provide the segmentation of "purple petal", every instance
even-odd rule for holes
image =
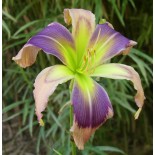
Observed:
[[[29,40],[25,46],[21,49],[22,53],[19,55],[21,55],[20,59],[18,55],[18,60],[22,61],[23,57],[27,54],[22,54],[25,53],[29,53],[27,59],[30,59],[31,55],[32,55],[33,55],[33,51],[31,51],[31,48],[28,49],[25,47],[29,46],[34,47],[40,49],[42,49],[45,53],[54,55],[55,56],[61,60],[64,64],[71,66],[75,63],[75,52],[74,41],[71,34],[70,33],[65,27],[58,23],[53,23],[51,24],[50,24],[44,29],[36,35],[29,39]],[[28,62],[27,64],[25,64],[26,67],[30,65]],[[16,60],[16,56],[14,59]],[[32,54],[30,53],[32,52]]]
[[[85,93],[79,88],[78,84],[75,84],[74,87],[72,97],[72,101],[74,109],[75,119],[80,127],[84,128],[89,127],[93,128],[98,126],[104,122],[106,121],[109,111],[110,108],[112,111],[112,107],[108,96],[106,92],[100,85],[95,82],[94,83],[94,90],[91,94],[91,92],[85,92]]]
[[[122,35],[118,32],[113,29],[109,24],[110,23],[104,23],[106,24],[101,24],[97,25],[97,26],[91,38],[89,43],[89,47],[90,49],[94,49],[96,52],[96,56],[95,63],[97,64],[101,64],[105,62],[105,61],[110,59],[116,55],[121,53],[122,52],[126,50],[128,51],[130,47],[136,45],[136,42],[130,40]],[[125,51],[124,53],[126,53]]]
[[[81,82],[81,78],[80,76],[80,80],[76,80],[74,84],[72,96],[72,101],[74,112],[74,121],[71,130],[73,133],[73,137],[76,144],[79,149],[83,149],[84,145],[86,142],[99,126],[103,124],[107,119],[112,117],[113,115],[113,109],[111,103],[107,94],[105,90],[97,83],[90,78],[88,77],[83,77],[86,79]]]
[[[43,49],[46,53],[54,55],[59,58],[62,62],[66,63],[66,60],[68,55],[72,55],[75,50],[74,47],[74,41],[71,34],[70,33],[65,27],[58,23],[53,23],[51,24],[50,24],[43,30],[29,40],[28,43]]]

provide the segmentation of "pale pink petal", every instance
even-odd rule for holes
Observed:
[[[70,130],[74,139],[74,141],[79,150],[83,150],[84,149],[84,145],[95,132],[104,122],[98,126],[93,128],[91,127],[87,127],[85,128],[79,127],[78,123],[75,121],[75,116],[74,119],[73,125]],[[112,109],[109,108],[108,110],[109,110],[107,114],[106,119],[108,119],[112,117],[113,117],[113,113]]]
[[[117,79],[122,79],[131,80],[133,82],[134,86],[134,87],[137,91],[136,95],[135,96],[135,101],[139,109],[136,114],[135,117],[137,119],[142,108],[144,103],[145,95],[144,97],[144,92],[142,87],[141,80],[138,73],[130,66],[125,65],[121,64],[112,63],[110,64],[106,64],[98,66],[95,70],[94,73],[91,74],[91,76],[96,76],[108,78]]]
[[[95,15],[91,12],[87,10],[81,9],[65,9],[64,12],[64,19],[67,24],[72,24],[72,34],[74,38],[76,47],[77,54],[77,58],[78,64],[81,64],[82,62],[82,58],[85,54],[87,51],[87,49],[88,43],[95,28]]]
[[[66,75],[62,69],[63,68],[65,67],[67,69],[67,67],[66,67],[62,65],[57,65],[55,66],[49,67],[40,72],[38,76],[36,78],[34,85],[35,88],[33,92],[34,94],[36,110],[36,114],[38,118],[39,123],[40,122],[42,117],[43,116],[41,112],[43,112],[45,109],[46,108],[49,96],[54,92],[58,85],[59,84],[61,84],[73,78],[73,75],[69,75],[68,73],[66,70]],[[57,74],[57,72],[61,73],[62,72],[56,79],[55,74]],[[51,77],[52,73],[54,78]],[[45,79],[48,77],[48,80]],[[68,68],[69,71],[70,73],[70,71]],[[48,76],[49,75],[51,76]]]
[[[15,57],[12,58],[12,60],[13,60],[20,66],[24,68],[25,68],[32,65],[35,61],[38,53],[40,49],[40,48],[34,46],[30,44],[26,44],[18,53]]]

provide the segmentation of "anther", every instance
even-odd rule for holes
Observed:
[[[87,52],[85,56],[84,55],[84,59],[81,69],[83,71],[89,72],[88,71],[92,72],[91,71],[92,60],[93,62],[95,59],[96,53],[95,49],[91,48],[90,48],[86,50],[88,51]]]

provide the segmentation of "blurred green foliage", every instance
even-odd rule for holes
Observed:
[[[93,0],[89,1],[81,0],[27,0],[23,1],[17,0],[4,0],[2,4],[3,6],[3,19],[2,23],[3,29],[3,110],[3,123],[11,123],[14,119],[18,122],[18,127],[15,133],[14,139],[25,134],[30,134],[29,140],[32,141],[34,153],[51,155],[52,154],[58,154],[69,155],[71,150],[70,146],[69,125],[69,108],[65,108],[59,116],[58,112],[60,109],[69,99],[68,83],[58,86],[58,88],[50,98],[48,107],[44,113],[45,127],[39,127],[35,113],[33,94],[33,84],[36,76],[42,69],[60,62],[54,57],[40,52],[35,63],[32,67],[24,69],[21,68],[11,60],[17,53],[31,36],[35,34],[51,22],[56,21],[66,26],[70,29],[64,22],[63,15],[64,8],[82,8],[90,10],[96,15],[96,23],[103,18],[112,23],[116,30],[120,32],[127,37],[132,39],[138,42],[136,49],[132,49],[128,56],[117,56],[110,61],[122,63],[133,66],[137,70],[140,75],[146,98],[144,107],[139,119],[135,121],[133,115],[137,109],[134,100],[135,92],[133,86],[129,81],[121,80],[111,80],[102,78],[98,79],[100,84],[104,86],[108,93],[114,108],[115,114],[113,118],[106,123],[100,128],[86,145],[86,149],[83,151],[78,151],[77,155],[94,155],[98,154],[106,155],[125,154],[124,152],[131,155],[145,155],[152,154],[152,68],[152,12],[153,2],[150,0],[145,1],[137,0],[109,0],[105,1],[99,0]]]

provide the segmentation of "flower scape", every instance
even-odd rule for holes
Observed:
[[[84,145],[90,137],[105,121],[113,116],[113,109],[107,93],[103,87],[93,80],[93,77],[101,77],[115,79],[124,79],[132,81],[135,89],[137,90],[135,97],[135,102],[139,108],[135,115],[135,119],[137,119],[144,103],[145,98],[139,75],[131,66],[115,63],[107,63],[110,59],[119,54],[127,54],[132,47],[137,44],[135,41],[130,40],[123,36],[118,32],[114,30],[113,26],[110,23],[106,22],[102,24],[95,25],[95,15],[89,11],[81,9],[64,9],[64,19],[67,24],[72,24],[72,35],[66,27],[56,22],[50,24],[37,34],[28,40],[28,41],[13,59],[17,64],[24,68],[31,66],[35,62],[38,52],[41,50],[47,54],[55,55],[63,64],[56,65],[43,69],[36,78],[34,85],[34,94],[36,113],[40,125],[44,124],[42,119],[43,115],[42,113],[46,108],[49,96],[54,92],[58,85],[71,80],[72,85],[71,92],[71,103],[73,107],[73,124],[70,130],[72,134],[75,143],[78,149],[84,149]]]

